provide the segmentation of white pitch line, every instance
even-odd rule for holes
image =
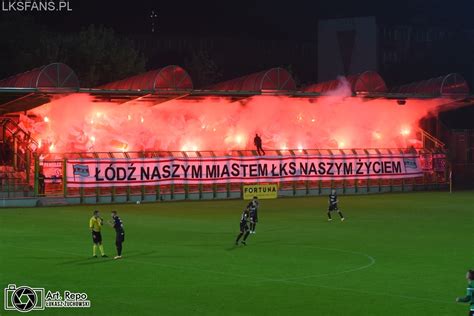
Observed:
[[[366,291],[348,288],[335,287],[327,286],[316,284],[311,284],[293,281],[291,280],[277,279],[262,277],[251,275],[236,274],[193,267],[178,265],[170,265],[153,262],[149,262],[132,259],[125,259],[128,261],[140,264],[146,264],[169,268],[202,272],[215,274],[229,276],[236,278],[244,277],[266,282],[277,282],[296,285],[329,289],[334,290],[338,290],[351,292],[360,294],[369,295],[392,297],[431,302],[436,303],[450,304],[450,305],[454,304],[453,302],[443,301],[426,298],[419,297],[377,292]]]
[[[244,277],[267,282],[277,282],[289,284],[335,290],[344,291],[367,295],[400,298],[444,304],[454,304],[454,302],[448,301],[443,301],[427,298],[387,293],[374,292],[348,288],[334,287],[316,284],[309,284],[290,280],[286,280],[267,278],[251,275],[235,274],[198,268],[194,267],[178,265],[170,265],[149,261],[141,261],[125,258],[123,261],[141,264],[145,264],[174,269],[181,270],[196,271],[229,276],[235,278],[239,278]],[[83,257],[83,254],[80,254],[49,249],[43,249],[47,251],[61,254],[65,254]],[[17,247],[15,248],[20,248],[32,250],[39,250],[35,248],[21,247]]]
[[[376,262],[375,258],[367,254],[361,252],[357,252],[345,250],[334,248],[326,248],[314,246],[300,245],[295,245],[293,246],[311,248],[315,249],[326,250],[345,253],[353,254],[366,257],[369,261],[368,263],[362,266],[350,269],[337,272],[321,274],[306,275],[306,276],[286,278],[280,279],[278,280],[284,281],[288,281],[305,279],[322,277],[340,275],[360,271],[368,268],[374,265]]]

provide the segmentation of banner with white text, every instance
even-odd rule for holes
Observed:
[[[423,175],[419,156],[415,154],[400,154],[396,155],[374,155],[358,156],[354,155],[314,156],[246,157],[159,158],[103,159],[84,159],[68,160],[66,164],[67,183],[69,187],[95,187],[188,184],[243,183],[272,183],[290,181],[324,180],[361,179],[379,178],[388,179],[419,177]]]

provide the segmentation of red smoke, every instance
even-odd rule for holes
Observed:
[[[256,96],[233,102],[224,97],[209,97],[198,100],[177,99],[152,106],[140,104],[122,104],[94,102],[91,96],[84,94],[73,94],[29,111],[36,116],[34,120],[22,115],[20,119],[21,123],[41,145],[44,152],[58,153],[63,152],[169,150],[209,150],[254,149],[253,138],[256,132],[261,135],[264,149],[343,148],[386,148],[405,147],[411,145],[418,129],[418,120],[435,111],[438,105],[448,103],[446,99],[415,100],[409,99],[404,106],[397,104],[397,100],[371,99],[333,95],[314,98],[301,98],[282,96]]]

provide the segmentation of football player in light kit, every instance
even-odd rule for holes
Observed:
[[[336,189],[332,189],[331,192],[331,194],[329,196],[329,205],[327,214],[328,218],[328,221],[332,221],[331,212],[336,211],[339,215],[341,219],[341,221],[344,221],[345,219],[341,211],[339,210],[338,205],[338,200],[337,196]]]

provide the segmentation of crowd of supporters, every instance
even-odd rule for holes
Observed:
[[[29,150],[29,143],[30,139],[28,135],[26,134],[22,136],[16,136],[16,147],[14,141],[11,136],[6,138],[2,140],[0,138],[0,165],[14,165],[14,161],[16,158],[16,165],[19,170],[23,170],[26,166],[27,157]],[[15,147],[16,149],[16,155],[15,152]]]
[[[12,164],[14,152],[13,143],[13,139],[10,137],[0,141],[0,164],[3,165],[8,165]]]

